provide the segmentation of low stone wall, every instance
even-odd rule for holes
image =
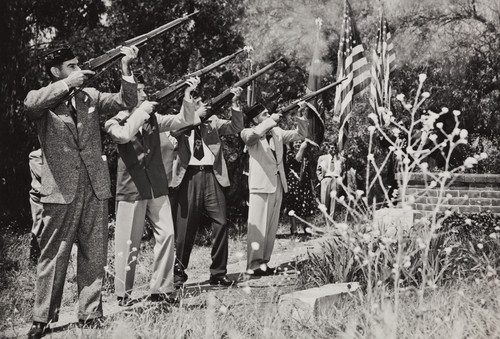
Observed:
[[[452,176],[444,192],[442,200],[441,211],[449,209],[466,213],[488,212],[489,213],[500,214],[500,174],[457,174]],[[430,176],[427,176],[422,173],[412,173],[406,193],[407,196],[413,195],[415,200],[412,206],[416,211],[424,213],[430,212],[434,210],[438,201],[440,187],[431,188],[427,188],[432,180]]]

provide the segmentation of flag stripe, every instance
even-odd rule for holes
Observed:
[[[356,27],[349,2],[345,0],[344,7],[344,16],[339,47],[338,56],[337,79],[347,77],[346,81],[336,88],[334,107],[334,114],[339,117],[340,125],[338,140],[338,150],[341,151],[344,147],[346,139],[348,135],[348,122],[351,115],[352,99],[369,85],[370,69],[364,53],[364,48],[358,31]]]

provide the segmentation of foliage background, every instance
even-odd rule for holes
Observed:
[[[2,233],[8,228],[17,231],[28,231],[30,223],[28,196],[29,184],[28,153],[38,147],[35,130],[24,114],[22,103],[28,91],[45,85],[48,81],[39,63],[40,50],[57,43],[68,42],[83,61],[98,55],[128,39],[197,9],[201,11],[192,26],[183,25],[142,49],[140,60],[135,68],[144,72],[151,93],[183,75],[233,52],[246,44],[255,47],[251,56],[257,69],[281,55],[288,57],[290,67],[287,71],[259,78],[256,85],[256,98],[265,100],[278,90],[282,93],[279,103],[294,99],[304,92],[316,32],[315,19],[320,16],[323,20],[320,45],[323,52],[324,84],[334,80],[338,39],[341,27],[343,0],[233,0],[132,1],[118,0],[38,0],[5,0],[0,3],[0,75],[0,101],[0,225]],[[498,152],[500,125],[498,113],[500,109],[500,2],[493,0],[426,0],[418,2],[407,0],[383,0],[383,4],[394,37],[397,67],[392,76],[393,92],[412,95],[418,74],[427,73],[426,90],[432,94],[426,108],[437,111],[443,106],[461,110],[461,124],[474,136],[472,145],[464,146],[454,161],[458,163],[477,149],[490,153],[490,159],[479,171],[499,173]],[[354,114],[346,151],[348,166],[363,171],[367,150],[367,116],[371,111],[366,94],[355,99]],[[243,199],[242,144],[236,136],[225,140],[225,153],[232,176],[232,185],[229,193],[230,209],[239,216]],[[204,77],[201,95],[206,98],[217,94],[248,73],[245,60],[241,57]],[[351,0],[352,5],[363,41],[368,51],[374,46],[377,30],[379,0]],[[109,160],[111,177],[114,181],[116,170],[116,149],[103,132],[103,145]],[[119,78],[118,69],[103,76],[98,86],[100,90],[116,91]],[[329,112],[327,124],[327,141],[336,138],[337,123]],[[285,119],[284,126],[293,126],[293,114]],[[452,118],[444,117],[445,128],[451,126]],[[324,99],[331,110],[332,93]],[[402,117],[402,110],[395,102],[394,111]],[[110,212],[114,211],[114,202],[110,200]]]

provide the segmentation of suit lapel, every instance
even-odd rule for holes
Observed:
[[[73,119],[71,115],[71,109],[68,105],[70,104],[66,102],[61,104],[54,109],[54,112],[57,117],[65,124],[72,134],[76,142],[77,139],[77,130]]]
[[[215,156],[219,153],[220,149],[220,144],[215,134],[214,136],[215,130],[211,124],[212,120],[209,120],[203,123],[203,127],[201,129],[202,139],[213,154]]]

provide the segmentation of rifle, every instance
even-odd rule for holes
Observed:
[[[127,40],[121,45],[112,49],[97,57],[91,59],[83,64],[83,67],[93,71],[100,69],[101,70],[84,82],[79,88],[74,90],[69,94],[55,104],[54,108],[61,104],[61,103],[69,100],[92,82],[100,75],[120,60],[121,56],[120,49],[125,46],[130,47],[134,45],[137,47],[141,47],[152,39],[176,27],[185,22],[193,16],[198,14],[199,10],[197,10],[190,14],[174,20],[149,32]]]
[[[332,88],[334,88],[347,79],[347,77],[344,78],[333,83],[323,87],[313,92],[308,93],[303,96],[300,98],[293,101],[292,103],[285,107],[278,110],[280,114],[286,113],[291,110],[295,108],[299,102],[304,101],[308,101]]]
[[[209,72],[236,57],[236,56],[244,51],[244,49],[240,49],[234,53],[223,58],[197,71],[191,73],[184,76],[179,80],[175,82],[167,87],[157,92],[152,95],[152,99],[159,102],[161,101],[166,102],[170,101],[174,99],[179,95],[178,93],[185,89],[188,85],[186,84],[186,80],[192,77],[198,77],[203,75]]]
[[[248,85],[255,79],[264,74],[277,65],[278,63],[283,62],[285,68],[287,65],[283,57],[282,57],[277,60],[269,64],[257,71],[253,74],[239,81],[234,84],[228,89],[216,97],[209,100],[205,103],[209,108],[206,115],[203,119],[199,124],[187,126],[174,132],[175,133],[184,133],[190,131],[195,127],[200,125],[207,120],[219,110],[229,101],[231,100],[234,95],[231,91],[232,88],[240,87],[242,88]]]

